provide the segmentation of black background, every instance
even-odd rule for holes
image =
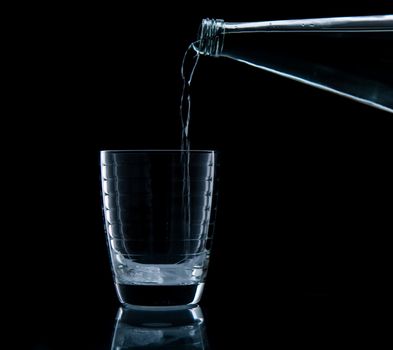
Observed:
[[[5,176],[17,185],[3,187],[11,192],[8,198],[12,258],[8,258],[12,294],[19,307],[17,325],[34,349],[80,348],[89,349],[108,349],[118,304],[112,282],[101,216],[99,167],[99,149],[177,149],[180,144],[179,106],[181,89],[180,66],[185,49],[195,37],[202,17],[222,18],[228,21],[243,21],[391,13],[389,2],[359,1],[355,7],[338,2],[274,1],[251,5],[241,1],[235,4],[202,2],[177,5],[147,3],[125,8],[104,6],[21,8],[16,12],[11,53],[13,57],[10,107],[4,131],[11,157]],[[387,270],[387,239],[392,230],[392,188],[393,120],[390,114],[224,59],[201,58],[192,87],[191,143],[193,149],[218,149],[221,153],[221,173],[219,210],[213,256],[202,304],[208,323],[208,335],[213,349],[225,349],[231,344],[257,344],[276,333],[279,340],[286,326],[299,325],[299,309],[305,310],[311,321],[328,318],[327,305],[336,295],[352,298],[366,291],[383,295],[389,292],[384,276]]]

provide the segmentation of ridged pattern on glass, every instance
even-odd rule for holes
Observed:
[[[184,157],[184,152],[103,152],[101,158],[103,209],[108,242],[115,274],[118,278],[123,272],[122,268],[130,268],[130,262],[138,264],[151,264],[165,266],[169,268],[169,264],[180,264],[191,261],[190,274],[195,274],[195,266],[199,267],[204,275],[208,258],[214,228],[217,196],[216,160],[214,152],[191,152],[189,158],[189,179],[184,178],[184,168],[187,164]],[[185,206],[189,203],[188,216]],[[132,266],[130,276],[136,269]],[[189,180],[189,187],[184,184]]]

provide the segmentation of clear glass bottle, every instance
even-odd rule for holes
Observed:
[[[219,20],[203,19],[198,39],[193,47],[198,53],[209,56],[230,58],[298,81],[341,95],[377,108],[393,113],[393,15],[377,16],[345,17],[314,19],[229,23]]]

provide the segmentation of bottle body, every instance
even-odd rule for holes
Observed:
[[[195,49],[201,54],[232,59],[332,92],[393,113],[393,16],[369,16],[363,17],[321,19],[244,23],[227,23],[223,21],[204,20],[198,41]]]

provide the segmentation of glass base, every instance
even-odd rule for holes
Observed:
[[[115,284],[120,303],[132,306],[147,307],[174,307],[191,305],[195,305],[200,301],[204,286],[204,283],[188,285],[137,285]]]

